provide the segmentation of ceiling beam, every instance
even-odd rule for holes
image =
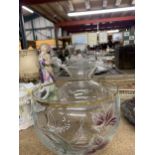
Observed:
[[[69,0],[68,3],[69,7],[69,11],[72,12],[75,10],[73,5],[72,0]]]
[[[36,11],[34,12],[38,14],[38,15],[43,17],[50,21],[54,22],[52,23],[57,23],[54,21],[50,18],[49,19],[49,15],[48,17],[46,16],[45,15],[45,14],[40,12],[40,10],[38,13],[38,10],[30,7],[30,9],[33,9],[31,10]]]
[[[120,22],[116,22],[108,23],[110,22],[106,23],[102,24],[103,23],[99,24],[99,28],[104,27],[110,27],[118,25],[122,26],[120,25],[124,26],[122,25],[135,25],[135,21],[118,21]],[[81,25],[69,27],[65,27],[65,29],[69,30],[70,29],[75,29],[76,30],[80,28],[88,29],[95,28],[97,29],[97,24],[92,24],[88,25]]]
[[[59,22],[65,21],[63,20],[65,19],[61,17],[58,13],[58,12],[52,9],[51,9],[50,5],[42,4],[43,5],[39,5],[42,10],[44,10],[45,13],[46,11],[46,15],[50,15],[52,18],[53,19]],[[38,6],[38,5],[37,4],[37,6]]]
[[[35,4],[33,7],[29,7],[37,13],[41,15],[39,16],[41,16],[53,22],[54,23],[58,23],[58,21],[55,17],[55,16],[52,15],[48,12],[46,12],[48,11],[38,5],[36,8]]]
[[[85,4],[86,10],[90,10],[91,8],[90,1],[89,0],[85,0]]]
[[[29,22],[27,21],[33,20],[41,16],[35,13],[34,13],[26,16],[24,16],[24,22]]]
[[[100,31],[110,30],[117,29],[128,29],[132,27],[134,25],[124,25],[126,26],[122,25],[119,25],[117,26],[118,25],[111,27],[102,27],[101,26]],[[95,28],[93,29],[83,29],[69,30],[65,30],[70,33],[74,33],[87,32],[93,32],[91,31],[95,32],[98,30]]]
[[[116,6],[120,6],[122,1],[123,0],[116,0],[115,5]]]
[[[68,1],[66,0],[20,0],[20,3],[23,5],[35,5],[45,3],[57,2],[62,1]]]
[[[135,17],[133,16],[128,16],[124,17],[120,17],[108,18],[103,18],[95,19],[85,20],[71,21],[67,21],[58,23],[57,26],[62,27],[72,26],[86,24],[93,24],[105,22],[121,21],[123,21],[135,20]]]
[[[46,27],[35,28],[31,29],[33,28],[27,29],[24,30],[26,31],[30,31],[35,30],[33,31],[41,30],[45,30],[49,29],[50,30],[55,28],[52,26],[48,26]]]
[[[62,12],[58,11],[57,10],[54,5],[50,4],[49,5],[45,5],[46,8],[47,6],[47,10],[49,10],[52,14],[56,15],[54,16],[56,17],[62,21],[63,21],[67,18],[63,18],[65,17],[60,14]]]
[[[99,29],[102,30],[117,29],[122,29],[122,28],[124,29],[129,28],[135,25],[135,21],[125,21],[121,22],[114,22],[110,24],[111,23],[100,24]],[[90,25],[88,26],[84,25],[80,25],[82,26],[67,27],[64,28],[64,30],[65,30],[72,33],[80,32],[89,31],[97,31],[97,25]]]
[[[55,2],[59,5],[59,9],[60,7],[62,11],[63,9],[63,12],[65,12],[66,16],[68,12],[66,6],[65,7],[66,2],[65,5],[62,1],[62,3]]]

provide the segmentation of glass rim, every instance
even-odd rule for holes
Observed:
[[[74,101],[70,100],[69,101],[68,100],[66,104],[65,101],[66,103],[66,101],[54,100],[56,101],[52,100],[54,101],[47,101],[44,99],[42,99],[38,97],[34,94],[36,92],[41,88],[52,85],[54,85],[55,84],[51,82],[44,84],[40,85],[32,90],[32,96],[34,100],[43,105],[47,105],[52,107],[55,108],[70,108],[75,107],[77,108],[91,106],[96,106],[102,104],[107,101],[114,100],[116,96],[118,93],[117,89],[115,93],[114,92],[112,93],[111,91],[110,95],[109,95],[106,97],[101,97],[96,100],[95,98],[95,100],[81,101],[77,103],[74,103],[77,101],[73,100]],[[64,103],[63,105],[62,101],[63,102],[64,102]]]

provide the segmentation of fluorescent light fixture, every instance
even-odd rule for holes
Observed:
[[[31,13],[34,13],[34,11],[25,6],[22,6],[23,9]]]
[[[116,33],[120,31],[117,29],[115,30],[110,30],[106,32],[108,33]]]
[[[72,17],[75,16],[84,16],[88,15],[103,14],[110,13],[119,12],[130,11],[135,10],[135,7],[125,7],[123,8],[118,8],[110,9],[98,10],[90,11],[80,12],[76,12],[68,13],[68,16]]]

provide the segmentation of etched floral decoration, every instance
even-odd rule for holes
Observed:
[[[88,155],[94,153],[98,150],[103,149],[108,143],[108,141],[103,139],[102,137],[98,136],[99,137],[94,137],[91,144],[93,146],[89,147],[91,148],[86,151],[86,155]]]
[[[104,127],[110,125],[115,125],[116,121],[117,118],[114,116],[114,113],[112,108],[111,108],[106,112],[105,113],[103,109],[101,112],[92,114],[92,120],[94,125],[96,126],[100,126]]]
[[[51,130],[56,133],[59,134],[64,132],[70,128],[70,120],[68,119],[67,118],[63,112],[58,115],[61,115],[61,120],[58,121],[60,122],[57,121],[55,117],[57,117],[53,114],[55,113],[51,110],[48,110],[47,114],[48,120],[47,125],[50,129]]]

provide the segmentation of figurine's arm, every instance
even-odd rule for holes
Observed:
[[[52,64],[51,60],[50,55],[48,55],[48,54],[44,56],[45,64],[46,65],[51,65]]]

